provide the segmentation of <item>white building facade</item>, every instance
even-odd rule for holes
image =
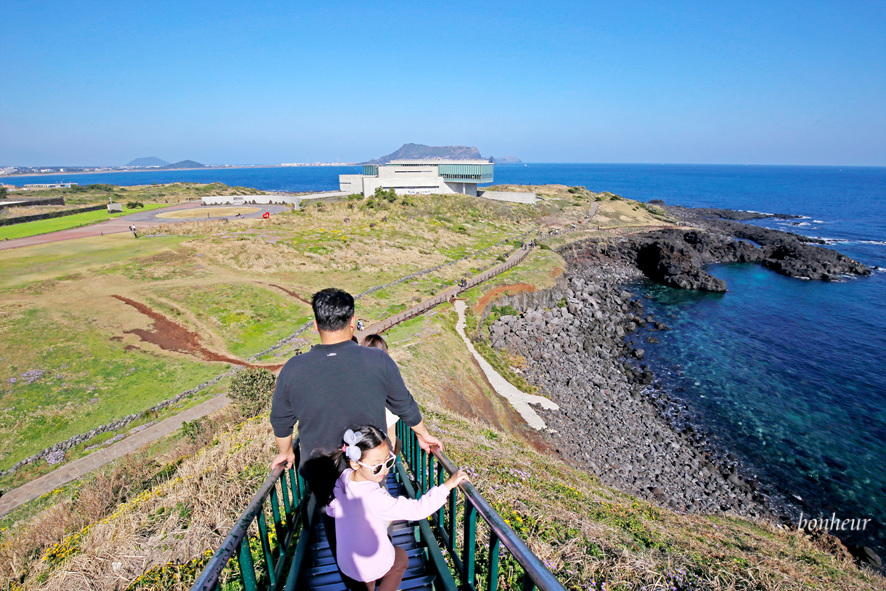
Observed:
[[[363,165],[363,175],[340,175],[340,191],[349,194],[361,194],[367,197],[373,194],[378,187],[384,190],[392,189],[399,194],[461,194],[477,196],[477,184],[492,182],[494,165],[486,160],[394,160],[387,164],[379,165]]]

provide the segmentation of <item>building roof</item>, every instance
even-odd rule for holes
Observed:
[[[445,159],[427,159],[411,160],[405,159],[403,160],[393,160],[388,163],[390,165],[429,165],[452,164],[475,164],[473,165],[492,164],[488,160]]]

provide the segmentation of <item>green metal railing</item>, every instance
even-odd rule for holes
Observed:
[[[307,535],[299,536],[295,553],[291,552],[293,539],[301,531],[309,531],[309,521],[313,511],[313,495],[307,493],[305,483],[298,473],[299,451],[297,440],[294,445],[296,455],[293,468],[287,469],[279,467],[272,471],[221,545],[192,586],[190,591],[213,591],[219,589],[222,572],[232,558],[236,556],[242,586],[247,591],[256,591],[261,588],[293,590],[301,561],[307,550]],[[253,523],[257,523],[256,529],[260,546],[260,564],[256,564],[250,544],[249,530]],[[284,586],[280,585],[286,563],[290,564],[289,573]],[[273,530],[268,526],[266,515],[267,501],[273,521]]]
[[[444,585],[447,590],[458,588],[470,591],[497,591],[499,572],[503,545],[523,570],[520,587],[524,591],[564,591],[564,587],[532,552],[514,531],[480,494],[470,482],[464,482],[451,492],[448,503],[431,518],[435,530],[447,551],[461,582],[459,587]],[[438,447],[428,453],[420,448],[415,433],[400,421],[397,425],[398,436],[403,443],[403,456],[414,474],[411,483],[402,465],[398,463],[398,469],[403,471],[401,478],[410,497],[418,498],[432,487],[443,482],[458,469]],[[479,515],[488,530],[482,541],[478,535],[477,519]],[[482,568],[485,584],[482,589],[478,589],[480,574],[478,566]],[[481,549],[485,559],[480,565],[477,559]],[[428,543],[433,558],[433,545]],[[422,522],[423,527],[428,527],[426,522]],[[459,503],[459,491],[462,498]],[[411,490],[413,485],[418,489]]]
[[[236,557],[240,583],[245,591],[267,589],[293,591],[298,583],[302,568],[308,558],[310,531],[317,504],[296,469],[299,463],[298,441],[294,445],[296,456],[293,469],[276,468],[272,471],[221,545],[192,586],[190,591],[217,591],[220,587],[223,571]],[[419,521],[417,536],[427,547],[427,556],[438,576],[434,584],[436,591],[497,591],[503,546],[522,571],[519,586],[522,591],[566,591],[563,587],[504,520],[477,491],[470,482],[464,482],[450,492],[448,502],[429,519]],[[435,449],[430,453],[421,450],[414,432],[400,421],[397,426],[398,436],[403,443],[403,457],[412,471],[410,476],[401,460],[396,463],[396,475],[410,498],[418,498],[434,486],[442,483],[457,469],[441,450]],[[478,515],[484,527],[482,532],[478,530]],[[271,528],[268,524],[266,514],[274,520]]]

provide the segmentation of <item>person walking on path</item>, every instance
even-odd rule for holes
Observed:
[[[395,451],[395,454],[399,454],[398,440],[396,434],[396,427],[399,417],[395,414],[386,406],[385,411],[387,434],[389,442]],[[380,334],[371,334],[364,337],[361,344],[366,347],[371,347],[380,349],[388,353],[388,348],[385,340]]]
[[[442,443],[428,432],[417,404],[405,385],[396,363],[382,350],[361,346],[352,340],[356,324],[354,298],[342,289],[328,288],[314,294],[312,301],[315,327],[319,334],[321,343],[306,353],[290,358],[281,370],[274,390],[270,420],[278,447],[278,453],[272,463],[272,469],[282,464],[289,468],[294,464],[293,428],[297,421],[300,444],[300,469],[305,473],[307,463],[316,456],[315,468],[324,472],[332,467],[323,466],[323,455],[339,447],[341,434],[348,428],[358,425],[371,425],[383,431],[386,427],[385,410],[386,405],[416,433],[420,447],[426,451],[432,446],[442,447]]]

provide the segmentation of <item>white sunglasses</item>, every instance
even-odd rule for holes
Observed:
[[[389,452],[389,456],[388,459],[381,463],[374,465],[370,466],[358,460],[355,461],[360,465],[369,469],[372,475],[377,475],[381,473],[383,469],[389,469],[393,466],[396,461],[396,457],[393,452]]]

